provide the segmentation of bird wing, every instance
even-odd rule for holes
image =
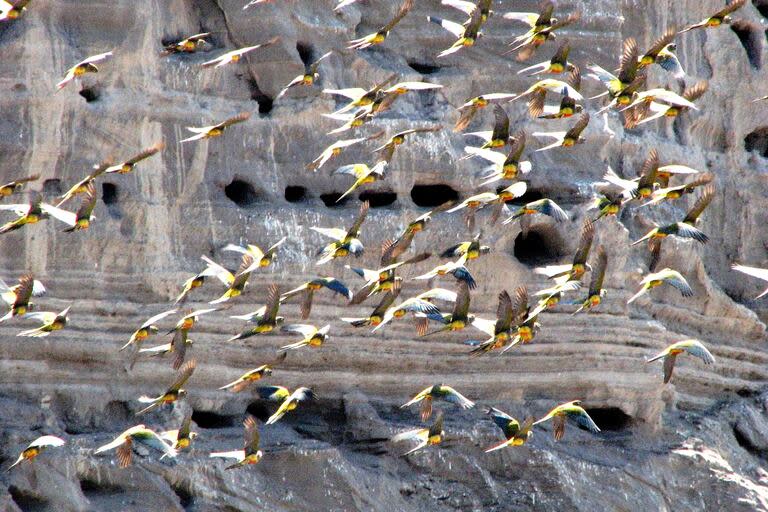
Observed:
[[[281,402],[291,394],[288,389],[282,386],[261,386],[255,389],[257,395],[262,399],[279,402]]]
[[[538,204],[536,209],[542,214],[547,215],[553,218],[558,222],[563,222],[569,219],[567,213],[558,205],[552,200],[548,199],[544,199]]]
[[[495,164],[499,166],[504,164],[508,158],[503,154],[486,148],[482,148],[471,146],[465,146],[464,148],[465,152],[471,155],[480,157]]]
[[[496,332],[501,332],[508,329],[511,325],[514,314],[514,310],[512,300],[510,296],[506,290],[503,290],[498,297],[499,300],[497,310],[497,319],[494,327]],[[496,333],[489,333],[492,335]]]
[[[294,333],[301,334],[305,338],[309,338],[319,331],[317,329],[315,326],[304,324],[292,324],[283,326],[281,330],[288,333]]]
[[[589,415],[584,409],[579,407],[577,411],[568,415],[573,417],[580,426],[585,428],[594,433],[599,433],[600,429]]]
[[[277,284],[273,284],[269,286],[266,302],[266,309],[263,320],[266,322],[270,322],[275,323],[280,303],[280,298],[279,287]]]
[[[468,409],[474,407],[475,403],[464,396],[451,387],[449,386],[441,386],[443,392],[447,393],[444,398],[447,401],[458,405],[464,409]]]
[[[692,289],[688,283],[682,275],[675,271],[668,271],[667,276],[664,280],[669,284],[679,290],[684,297],[688,297],[693,295],[694,293]]]
[[[593,240],[595,231],[594,228],[594,224],[590,219],[586,219],[582,229],[579,245],[573,259],[573,264],[585,264],[588,258],[590,250]]]
[[[227,119],[215,126],[222,129],[235,124],[243,122],[250,118],[251,114],[250,112],[242,112],[242,113]]]
[[[673,27],[670,27],[659,37],[654,41],[649,49],[645,53],[646,56],[650,56],[655,58],[665,47],[673,41],[677,34],[677,30]]]
[[[125,162],[124,164],[133,165],[156,154],[164,147],[164,143],[158,143],[151,147],[146,149],[138,154],[134,156]]]
[[[763,280],[768,281],[768,269],[765,269],[736,264],[731,267],[734,271],[735,270],[746,274]]]
[[[714,197],[715,193],[715,189],[713,185],[709,185],[704,190],[702,194],[687,213],[683,221],[685,223],[691,225],[695,224],[701,214],[708,206]]]
[[[593,266],[589,288],[589,294],[590,296],[599,294],[603,287],[603,283],[607,266],[608,258],[607,254],[602,245],[598,249],[597,263]]]
[[[685,348],[687,352],[694,356],[699,358],[706,364],[711,364],[715,362],[715,358],[711,353],[700,341],[696,340],[691,340],[691,344]]]
[[[670,381],[672,376],[677,355],[675,354],[667,354],[664,359],[663,364],[663,377],[665,385]]]
[[[23,314],[22,318],[41,322],[43,324],[48,324],[54,321],[59,314],[55,312],[30,312]]]
[[[588,125],[590,120],[590,116],[588,112],[583,112],[580,116],[574,125],[566,132],[565,137],[577,139],[579,136]]]
[[[741,8],[746,2],[746,0],[733,0],[727,5],[722,9],[713,15],[712,17],[717,17],[722,18],[731,13]]]
[[[470,293],[468,284],[466,282],[462,281],[459,286],[457,297],[452,316],[455,318],[466,318],[469,310],[470,300]]]
[[[188,339],[188,334],[186,330],[179,329],[175,332],[171,342],[171,350],[175,355],[173,363],[173,369],[178,370],[182,365],[184,361],[186,353]]]
[[[369,201],[365,201],[361,205],[358,216],[352,225],[347,231],[341,238],[348,236],[352,236],[356,237],[368,213],[370,205]]]
[[[531,12],[509,12],[502,15],[504,19],[519,21],[525,23],[531,27],[535,26],[537,21],[539,18],[539,14]]]
[[[234,451],[222,452],[211,452],[208,457],[219,458],[231,458],[239,460],[243,460],[245,456],[244,450],[232,450]]]
[[[213,275],[219,279],[224,285],[228,287],[234,282],[235,276],[230,272],[226,269],[206,256],[202,254],[201,258],[207,265],[206,272],[210,273],[206,275]]]
[[[169,391],[177,391],[182,388],[182,387],[194,372],[196,365],[196,360],[191,360],[184,365],[179,372],[177,379],[173,382],[169,388]]]
[[[412,8],[415,0],[405,0],[398,11],[394,18],[393,18],[384,26],[379,30],[382,32],[388,32],[392,30],[392,28],[404,18]]]
[[[367,92],[365,89],[356,87],[357,88],[335,89],[323,89],[322,93],[334,95],[340,95],[351,99],[356,100],[364,96]]]
[[[494,104],[494,126],[491,138],[494,140],[498,140],[503,139],[505,142],[509,137],[509,118],[505,110],[498,104]]]
[[[708,236],[700,230],[689,224],[683,222],[679,222],[674,225],[675,227],[675,234],[680,237],[685,238],[691,238],[705,244],[708,240]]]
[[[624,40],[622,48],[622,54],[620,60],[620,65],[618,75],[618,80],[624,84],[632,83],[635,78],[638,65],[638,48],[636,40],[631,37]]]
[[[428,21],[439,25],[446,30],[452,33],[455,37],[459,38],[464,35],[465,29],[463,25],[435,16],[427,16]]]
[[[472,14],[477,7],[473,2],[462,0],[442,0],[441,3],[443,5],[449,6],[454,8],[460,10],[468,15],[472,15]]]
[[[344,283],[334,278],[326,278],[322,281],[322,285],[331,290],[339,294],[344,296],[348,299],[351,299],[353,294]]]
[[[179,310],[175,309],[165,311],[153,316],[148,319],[141,325],[140,329],[144,329],[149,327],[155,323],[172,314],[176,313]]]
[[[257,421],[252,415],[248,415],[244,422],[244,452],[245,456],[256,454],[259,450],[260,438]]]
[[[69,226],[74,226],[77,220],[77,216],[75,213],[64,210],[46,203],[41,203],[41,208],[43,212],[61,221]]]
[[[513,318],[514,324],[519,325],[524,321],[527,315],[529,299],[527,289],[525,286],[520,286],[515,291],[515,300],[513,306],[513,312],[514,310]]]
[[[345,237],[347,232],[345,230],[338,228],[322,228],[312,226],[310,229],[325,236],[334,240],[343,240]]]
[[[691,87],[685,89],[682,96],[686,99],[690,101],[694,101],[701,97],[708,89],[708,81],[702,80]]]

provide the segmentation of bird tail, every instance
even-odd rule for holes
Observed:
[[[14,467],[23,461],[24,459],[22,455],[20,455],[17,459],[11,466],[7,468],[6,472],[8,472]]]
[[[485,453],[489,453],[506,447],[510,444],[510,440],[504,440],[504,441],[485,450]]]

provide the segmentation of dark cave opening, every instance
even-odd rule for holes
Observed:
[[[397,199],[397,193],[390,191],[363,191],[358,197],[361,202],[369,201],[371,208],[379,208],[388,206],[394,203]]]
[[[551,263],[556,261],[567,254],[567,248],[565,242],[554,227],[543,225],[530,230],[525,238],[522,232],[518,234],[514,241],[514,245],[513,254],[518,261],[528,266],[533,267]]]
[[[37,497],[27,494],[22,490],[12,485],[8,487],[8,491],[14,503],[23,511],[29,511],[48,510],[48,502]]]
[[[251,99],[257,102],[258,106],[258,111],[261,116],[264,117],[269,115],[273,107],[273,99],[262,92],[255,79],[250,79],[249,83],[251,91]]]
[[[217,429],[233,427],[238,425],[238,416],[224,415],[208,411],[193,411],[192,417],[192,421],[196,423],[199,428],[206,429]]]
[[[177,485],[171,485],[171,487],[174,492],[178,497],[182,508],[186,509],[194,505],[194,497],[188,488]]]
[[[421,63],[413,61],[408,61],[407,64],[415,71],[419,73],[424,75],[428,75],[433,74],[438,72],[442,69],[439,65],[431,64]]]
[[[313,61],[313,50],[312,46],[308,43],[297,41],[296,45],[296,49],[298,53],[300,58],[305,65],[306,66],[310,65]]]
[[[455,201],[459,199],[459,194],[455,189],[448,185],[444,184],[416,184],[411,190],[411,198],[416,205],[420,207],[434,207],[439,206],[449,201]]]
[[[732,428],[734,437],[740,447],[751,453],[756,455],[760,455],[762,450],[758,447],[754,445],[753,441],[744,433],[738,424]]]
[[[747,135],[744,140],[745,150],[751,152],[757,152],[763,157],[768,158],[768,126],[764,127],[761,127],[754,130]]]
[[[118,191],[117,185],[109,182],[104,182],[101,187],[102,191],[102,201],[107,207],[108,212],[112,218],[119,219],[122,217],[122,213],[120,209]]]
[[[301,186],[286,186],[284,193],[285,200],[291,203],[301,202],[305,200],[307,196],[307,191],[305,187]]]
[[[730,28],[738,37],[747,55],[751,67],[755,69],[760,69],[762,65],[762,44],[764,36],[762,28],[758,25],[752,22],[745,20],[736,20],[730,24]]]
[[[322,200],[326,207],[333,208],[342,206],[347,203],[349,195],[339,202],[337,202],[343,193],[334,191],[327,193],[319,195],[321,200]]]
[[[587,412],[601,430],[602,431],[621,431],[629,428],[632,424],[633,419],[618,407],[604,407],[602,408],[594,408],[586,409]]]
[[[63,191],[62,187],[62,183],[60,179],[48,179],[43,182],[43,191],[44,195],[49,196],[58,196],[62,195]]]
[[[87,103],[90,103],[96,101],[100,98],[101,94],[99,87],[95,86],[89,87],[84,87],[79,91],[79,95],[85,99]]]
[[[102,184],[102,199],[105,205],[110,206],[118,204],[118,193],[117,186],[112,183],[106,182]]]
[[[249,404],[246,409],[246,413],[251,415],[263,423],[269,418],[271,414],[269,411],[269,409],[265,403],[261,401],[254,401]]]
[[[765,18],[768,18],[768,0],[752,0],[753,4],[760,14],[762,16]]]
[[[544,198],[544,195],[540,191],[533,189],[528,188],[523,195],[513,200],[511,203],[516,204],[524,205]],[[498,194],[504,187],[500,187],[497,190],[497,194]]]
[[[237,205],[241,207],[250,207],[258,201],[258,195],[254,187],[249,182],[234,178],[231,183],[225,186],[224,190],[227,197],[228,198]]]

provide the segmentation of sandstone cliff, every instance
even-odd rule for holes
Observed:
[[[48,295],[37,300],[49,311],[73,303],[70,327],[42,340],[15,337],[23,322],[0,325],[0,462],[4,468],[29,440],[46,432],[67,437],[68,445],[36,463],[0,477],[0,504],[7,510],[699,510],[768,510],[765,324],[768,300],[752,301],[763,283],[728,270],[734,260],[766,268],[768,229],[768,104],[750,101],[767,93],[763,53],[740,42],[756,35],[729,28],[692,32],[679,39],[678,53],[691,83],[704,78],[711,85],[699,112],[625,131],[612,114],[612,139],[596,115],[586,132],[588,142],[571,150],[531,154],[530,197],[552,197],[573,219],[560,225],[538,220],[526,241],[517,228],[486,230],[484,241],[493,251],[471,267],[480,285],[472,300],[478,314],[492,317],[497,293],[524,284],[534,291],[547,283],[531,270],[541,263],[569,261],[592,194],[590,184],[601,179],[607,165],[632,177],[651,147],[657,147],[664,163],[681,163],[715,173],[718,195],[701,220],[710,243],[667,242],[661,266],[673,266],[686,276],[696,293],[690,300],[663,288],[628,308],[626,304],[646,266],[646,251],[628,246],[655,222],[678,217],[689,204],[629,210],[599,226],[598,241],[610,250],[607,297],[598,313],[573,317],[567,304],[542,315],[543,331],[534,343],[502,357],[467,358],[466,332],[422,341],[404,321],[375,335],[343,325],[337,317],[369,311],[369,305],[346,308],[335,295],[318,293],[311,322],[332,324],[332,339],[320,349],[291,354],[268,383],[289,386],[312,385],[320,399],[261,432],[266,458],[254,468],[228,473],[207,458],[208,451],[239,447],[244,410],[264,419],[266,408],[249,393],[230,395],[215,389],[273,356],[275,348],[293,339],[282,335],[226,343],[241,326],[226,317],[261,306],[267,285],[278,281],[285,290],[325,272],[357,286],[359,280],[341,265],[316,269],[313,254],[323,241],[309,226],[344,226],[357,214],[358,194],[336,207],[332,204],[349,180],[303,169],[333,138],[324,134],[338,124],[321,116],[337,106],[320,88],[368,86],[392,73],[445,85],[440,91],[406,94],[371,130],[454,123],[457,106],[478,93],[522,90],[530,83],[503,51],[521,27],[493,16],[478,46],[437,62],[434,55],[451,44],[450,35],[425,21],[428,13],[459,20],[462,15],[434,0],[421,0],[379,49],[334,54],[323,63],[321,84],[271,101],[282,86],[303,70],[302,53],[317,56],[367,32],[394,13],[397,2],[364,0],[336,15],[332,0],[279,0],[242,11],[243,0],[195,0],[87,2],[36,0],[21,19],[0,26],[1,181],[39,171],[38,187],[49,197],[59,194],[105,157],[122,158],[163,139],[167,148],[129,175],[101,179],[97,219],[85,233],[65,234],[50,220],[2,237],[0,257],[3,278],[9,282],[28,270],[47,285]],[[201,254],[235,267],[236,255],[220,251],[228,242],[268,244],[289,236],[276,265],[259,274],[227,313],[205,316],[193,334],[193,354],[199,363],[186,403],[145,420],[149,426],[176,428],[190,406],[199,436],[193,452],[167,464],[151,457],[128,469],[118,469],[111,457],[93,457],[92,450],[135,422],[138,395],[157,391],[173,377],[168,360],[143,360],[128,374],[118,349],[144,319],[166,308],[185,279],[202,268]],[[388,179],[368,189],[374,204],[362,237],[370,251],[357,263],[375,269],[378,243],[443,199],[476,193],[478,162],[460,160],[465,138],[447,130],[412,138],[396,152]],[[461,413],[447,405],[446,444],[403,460],[385,439],[418,421],[415,413],[397,408],[413,393],[438,381],[449,383],[471,398],[518,415],[541,415],[557,403],[580,397],[604,432],[596,436],[571,427],[564,441],[554,444],[547,425],[524,447],[487,455],[481,452],[500,436],[479,408]],[[582,11],[582,22],[564,31],[573,43],[572,60],[615,67],[622,39],[632,36],[645,48],[669,25],[695,21],[720,7],[720,1],[558,1],[559,12]],[[689,360],[679,363],[673,383],[663,386],[659,369],[643,360],[668,344],[692,335],[706,341],[718,362],[708,367]],[[440,215],[417,241],[417,249],[436,251],[471,236],[459,215]],[[63,71],[81,58],[110,49],[115,57],[77,86],[52,94]],[[255,114],[220,139],[180,145],[186,126],[203,126],[245,110]],[[196,55],[159,58],[162,43],[201,31],[213,32],[212,45]],[[201,70],[198,64],[232,48],[263,42],[276,34],[280,42],[220,70]],[[507,107],[515,128],[554,129],[527,119],[522,102]],[[736,14],[765,28],[765,3],[754,0]],[[536,2],[494,1],[496,12],[533,9]],[[343,163],[369,160],[369,146],[343,154]],[[200,307],[220,290],[208,284],[192,297]],[[434,258],[404,273],[412,277],[434,265]],[[489,129],[491,113],[482,113],[473,127]],[[669,76],[654,70],[650,83],[664,85]],[[298,321],[298,305],[287,304],[283,314]],[[598,84],[585,80],[586,97],[599,93]],[[404,296],[421,288],[407,281]],[[536,55],[548,58],[551,45]]]

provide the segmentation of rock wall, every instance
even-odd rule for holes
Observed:
[[[538,220],[526,242],[517,227],[486,229],[483,240],[493,251],[471,266],[480,286],[471,299],[478,315],[492,317],[498,292],[524,284],[534,291],[547,283],[531,270],[540,263],[570,261],[591,196],[607,165],[631,178],[652,146],[658,148],[663,163],[680,163],[715,173],[718,194],[700,224],[711,240],[705,247],[668,239],[660,267],[673,266],[686,276],[697,294],[689,300],[663,288],[628,308],[626,304],[647,265],[645,249],[628,247],[655,222],[681,217],[690,200],[654,208],[630,208],[619,218],[600,222],[597,238],[610,252],[606,299],[596,314],[571,316],[574,306],[563,305],[541,317],[543,330],[534,343],[501,357],[467,358],[464,341],[476,333],[461,332],[423,342],[404,321],[375,334],[342,325],[338,318],[368,311],[369,305],[347,307],[334,295],[318,292],[311,322],[332,324],[332,339],[320,349],[292,354],[268,383],[289,386],[311,385],[321,397],[261,433],[267,455],[254,469],[226,472],[206,458],[208,451],[239,447],[244,409],[264,419],[265,407],[250,394],[230,395],[215,389],[268,359],[291,338],[279,335],[227,343],[241,326],[226,317],[261,306],[268,284],[287,289],[321,273],[334,275],[351,285],[359,282],[342,264],[314,267],[314,254],[324,241],[309,226],[347,226],[359,208],[358,193],[337,207],[325,204],[349,186],[349,179],[303,168],[335,138],[324,134],[338,124],[321,116],[339,105],[320,89],[368,86],[392,74],[444,85],[439,91],[407,94],[364,132],[443,124],[446,130],[413,136],[397,151],[386,180],[370,188],[385,205],[372,209],[362,233],[368,253],[354,264],[376,267],[379,243],[426,210],[424,201],[441,197],[439,189],[414,186],[446,185],[463,198],[478,191],[477,161],[460,161],[466,137],[450,131],[458,106],[477,93],[523,91],[531,82],[504,51],[522,26],[492,16],[478,46],[437,61],[434,56],[451,43],[450,35],[425,19],[429,13],[460,21],[462,14],[433,0],[421,0],[381,47],[361,52],[339,51],[322,63],[320,86],[293,91],[275,103],[276,92],[303,69],[301,52],[318,56],[392,17],[399,3],[363,0],[336,15],[331,0],[279,0],[242,11],[243,0],[197,0],[86,2],[36,0],[20,20],[0,25],[0,110],[0,179],[40,172],[38,187],[49,197],[64,191],[104,158],[122,159],[162,139],[167,147],[130,174],[101,178],[97,219],[86,232],[66,234],[51,220],[3,236],[0,252],[1,277],[10,281],[31,270],[50,290],[39,302],[51,311],[73,303],[70,327],[43,340],[15,338],[22,322],[0,324],[0,463],[10,462],[29,440],[44,433],[66,436],[69,445],[0,478],[1,504],[7,510],[552,510],[629,510],[768,509],[764,459],[768,445],[764,390],[768,374],[764,323],[768,302],[752,301],[763,283],[728,270],[732,262],[768,267],[767,102],[750,102],[766,93],[763,52],[746,48],[731,27],[688,33],[679,39],[678,53],[691,85],[701,78],[710,81],[699,111],[625,131],[615,113],[610,118],[611,138],[594,114],[583,146],[534,154],[536,143],[529,136],[530,192],[555,199],[572,218],[561,226]],[[94,457],[91,450],[135,422],[136,397],[167,385],[173,374],[166,360],[142,361],[128,374],[118,349],[144,319],[166,308],[186,278],[202,269],[203,253],[234,268],[236,256],[221,250],[228,242],[270,244],[288,235],[277,264],[259,273],[227,313],[206,316],[191,335],[199,367],[190,383],[189,401],[145,420],[153,427],[175,428],[190,406],[199,435],[194,451],[172,464],[149,458],[129,469],[118,469],[111,457]],[[570,427],[565,441],[554,444],[546,427],[525,447],[485,456],[481,451],[500,436],[479,410],[448,411],[446,444],[405,459],[385,439],[418,421],[414,413],[397,408],[413,393],[436,382],[447,382],[481,404],[498,406],[516,416],[541,415],[557,403],[581,397],[605,432],[597,437]],[[563,31],[573,44],[572,61],[615,67],[622,39],[633,36],[644,49],[671,24],[684,25],[720,8],[721,1],[558,1],[557,12],[582,11],[582,22]],[[702,338],[718,360],[712,367],[681,360],[671,385],[663,386],[658,368],[642,361],[671,342],[690,336]],[[436,251],[471,236],[459,215],[443,214],[416,240],[417,249]],[[53,87],[67,67],[85,56],[110,50],[116,54],[94,75],[56,94]],[[204,126],[245,110],[254,114],[218,139],[181,145],[187,126]],[[201,31],[213,32],[212,45],[195,55],[160,58],[162,43]],[[260,43],[276,35],[280,42],[221,69],[201,69],[198,64],[236,47]],[[529,121],[520,102],[507,105],[514,129],[552,130],[554,125]],[[371,160],[370,146],[359,145],[330,166]],[[535,2],[494,1],[495,12],[535,9]],[[735,15],[765,27],[757,0]],[[192,297],[201,306],[221,291],[208,284]],[[492,115],[482,112],[471,128],[489,129]],[[434,258],[404,272],[413,277],[435,265]],[[653,69],[649,83],[665,85],[670,76]],[[584,80],[585,97],[601,92],[597,83]],[[289,303],[282,314],[298,321],[298,306]],[[547,45],[534,60],[548,59],[553,47]],[[404,297],[422,288],[408,280]]]

